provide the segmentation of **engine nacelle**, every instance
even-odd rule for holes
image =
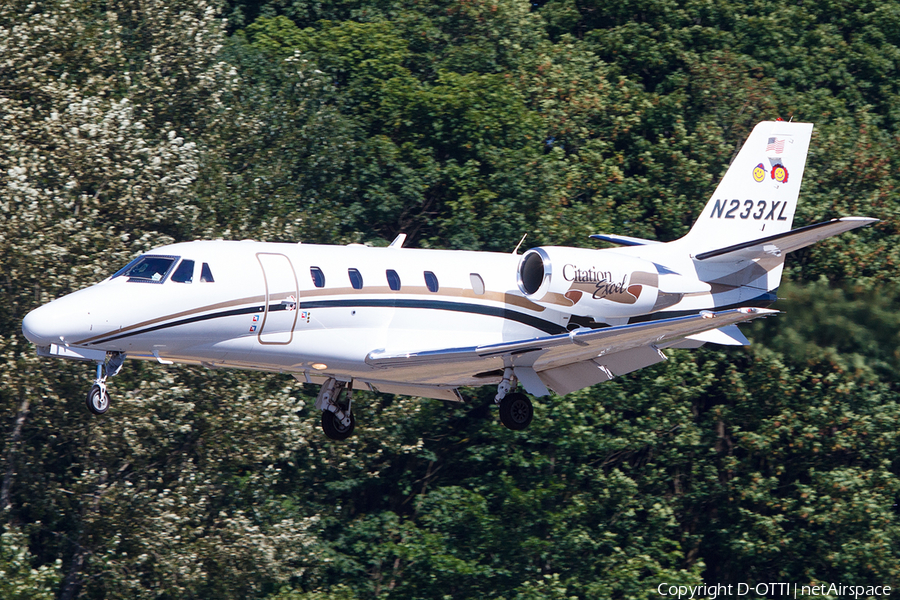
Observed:
[[[518,286],[528,299],[539,305],[573,315],[589,316],[599,320],[604,317],[617,318],[636,316],[652,312],[678,302],[683,295],[659,293],[659,271],[654,263],[641,259],[604,250],[595,250],[566,247],[541,247],[528,250],[522,257],[518,269]]]

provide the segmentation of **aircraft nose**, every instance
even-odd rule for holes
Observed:
[[[64,341],[73,341],[82,337],[90,331],[90,314],[78,300],[75,293],[57,300],[33,310],[26,315],[22,322],[22,332],[29,341],[39,346],[47,346],[51,344],[58,344]]]
[[[31,342],[39,346],[47,346],[54,342],[59,342],[59,334],[56,330],[49,306],[43,306],[29,312],[22,321],[22,331],[25,337]]]

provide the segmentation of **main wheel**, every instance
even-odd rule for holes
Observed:
[[[533,417],[533,406],[530,400],[526,395],[519,393],[512,393],[507,395],[501,400],[499,408],[500,418],[503,425],[512,430],[518,431],[527,428]]]
[[[327,437],[334,440],[343,440],[348,438],[353,433],[355,426],[355,419],[352,413],[349,415],[350,423],[348,426],[344,426],[332,411],[325,410],[322,414],[322,429]]]
[[[97,415],[105,413],[109,409],[110,403],[108,392],[99,385],[95,383],[87,396],[86,403],[88,408],[92,413]]]

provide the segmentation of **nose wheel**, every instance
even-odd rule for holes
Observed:
[[[123,353],[111,352],[107,354],[105,362],[97,364],[97,376],[87,396],[86,401],[87,408],[92,414],[99,415],[106,413],[110,405],[110,398],[108,392],[106,381],[107,377],[112,377],[119,373],[124,362],[125,356]]]
[[[108,392],[105,383],[101,382],[93,385],[87,396],[87,407],[91,413],[98,415],[106,413],[109,409],[110,401]]]

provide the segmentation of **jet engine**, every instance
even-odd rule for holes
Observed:
[[[531,249],[524,253],[518,267],[518,285],[523,294],[536,304],[573,315],[589,316],[598,320],[604,317],[615,318],[631,317],[649,313],[681,301],[683,294],[669,294],[659,292],[659,271],[654,263],[638,258],[607,251],[562,247],[540,247]]]

